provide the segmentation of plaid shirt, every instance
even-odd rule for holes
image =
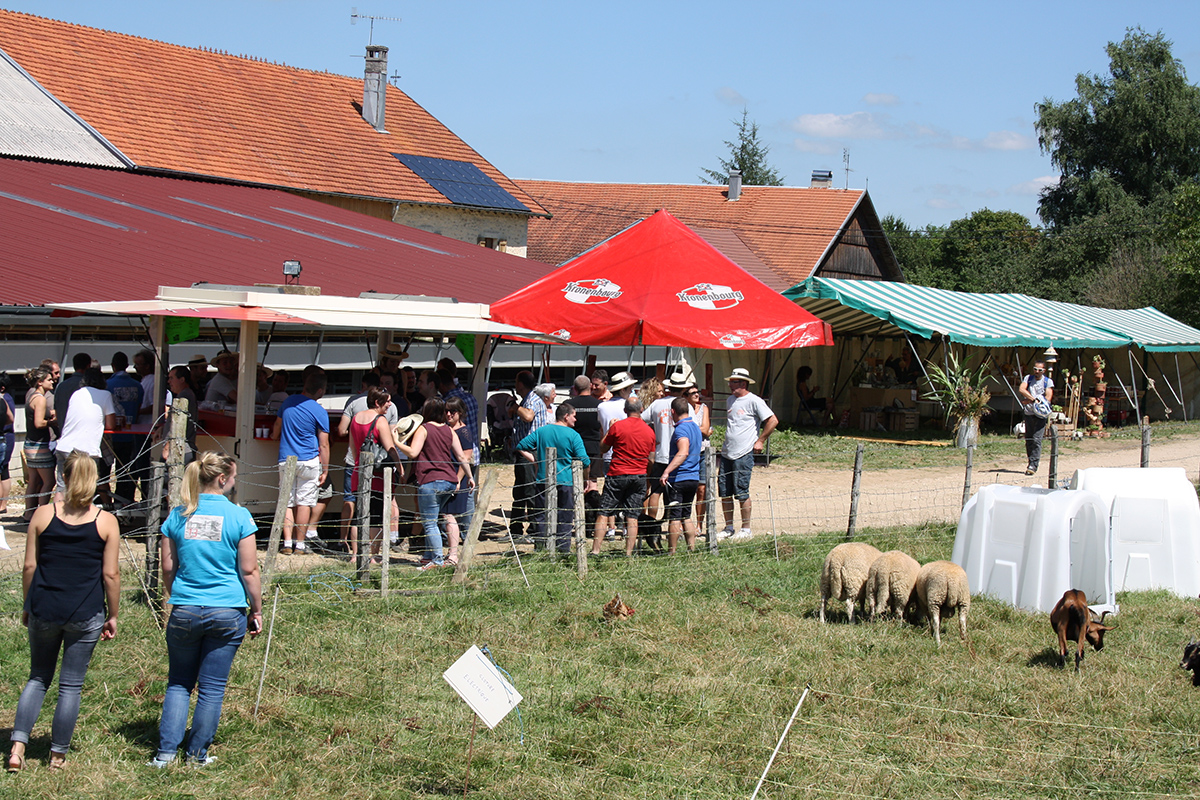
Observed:
[[[478,404],[474,397],[460,386],[456,384],[452,390],[446,393],[445,398],[458,397],[463,403],[466,408],[466,413],[462,421],[469,432],[470,441],[473,452],[473,464],[479,464],[479,430]]]
[[[527,423],[517,414],[514,421],[514,433],[515,441],[519,441],[526,436],[552,421],[551,410],[546,405],[543,399],[531,390],[520,404],[520,408],[531,409],[534,413],[534,419]]]

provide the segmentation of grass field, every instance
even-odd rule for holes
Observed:
[[[528,589],[516,564],[507,559],[473,571],[473,590],[391,597],[353,596],[342,576],[290,577],[282,587],[259,716],[253,714],[267,635],[244,645],[234,668],[212,764],[198,771],[182,764],[159,772],[143,765],[152,755],[166,670],[165,644],[147,608],[127,597],[118,638],[96,651],[68,769],[55,775],[45,768],[50,710],[47,703],[28,753],[40,762],[22,775],[0,776],[0,796],[30,798],[424,797],[462,794],[472,716],[440,675],[470,644],[486,645],[526,700],[498,728],[477,731],[469,794],[486,798],[749,798],[806,684],[813,687],[758,797],[1168,797],[1200,794],[1200,692],[1178,666],[1182,645],[1200,629],[1196,602],[1156,592],[1120,595],[1122,612],[1103,652],[1087,654],[1081,673],[1060,670],[1048,619],[976,597],[969,616],[973,657],[947,623],[939,651],[927,631],[892,620],[849,626],[839,610],[825,627],[815,619],[820,562],[839,536],[781,540],[762,539],[723,548],[721,554],[600,560],[581,583],[570,564],[527,559]],[[28,663],[27,647],[10,591],[0,607],[0,724],[9,726]],[[923,562],[949,556],[954,528],[937,526],[863,532],[861,538],[884,550],[899,547]],[[618,590],[637,613],[625,623],[602,622],[600,609]],[[400,589],[449,589],[446,572],[394,579]]]

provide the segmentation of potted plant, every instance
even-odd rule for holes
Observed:
[[[931,361],[927,363],[931,389],[922,396],[927,399],[939,402],[945,410],[947,423],[953,425],[956,431],[956,446],[962,448],[977,445],[979,436],[979,424],[982,417],[990,412],[988,405],[991,395],[986,386],[991,370],[990,361],[986,361],[973,369],[958,360],[957,356],[950,354],[945,368]]]

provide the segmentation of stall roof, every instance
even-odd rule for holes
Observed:
[[[1083,312],[1096,312],[1105,310],[1048,301],[1019,294],[988,294],[960,292],[893,282],[811,278],[785,291],[784,295],[831,324],[835,334],[899,336],[912,333],[928,339],[942,334],[954,342],[978,346],[1027,346],[1071,348],[1119,348],[1130,344],[1134,337],[1123,331],[1107,329],[1085,319]],[[1200,346],[1200,331],[1193,332]]]
[[[434,299],[395,299],[292,294],[266,289],[232,289],[160,287],[156,299],[144,301],[50,303],[50,307],[64,312],[230,319],[242,321],[276,322],[350,329],[400,330],[418,333],[458,333],[516,337],[552,342],[562,341],[524,328],[491,321],[486,304],[440,302]]]
[[[282,282],[282,261],[293,259],[302,261],[301,282],[330,294],[353,295],[368,291],[457,298],[472,303],[490,303],[534,281],[552,268],[547,265],[276,190],[142,175],[122,171],[0,158],[0,218],[4,223],[4,237],[0,244],[0,305],[25,305],[150,297],[161,284],[188,285],[197,282],[239,285]]]

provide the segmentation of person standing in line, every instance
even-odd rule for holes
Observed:
[[[357,517],[356,513],[357,495],[354,485],[354,476],[358,461],[358,450],[352,444],[348,446],[343,462],[343,501],[340,520],[340,537],[346,548],[346,552],[353,555],[357,554]],[[368,397],[372,389],[380,389],[381,375],[370,370],[363,373],[360,383],[360,392],[348,398],[344,406],[338,425],[338,436],[348,436],[353,419],[359,413],[370,408]],[[390,390],[384,390],[391,401],[385,405],[384,413],[388,425],[393,428],[401,421],[395,400],[404,398],[394,398]],[[379,481],[382,489],[382,477],[380,472]]]
[[[1047,374],[1045,361],[1034,361],[1032,374],[1024,376],[1018,390],[1024,402],[1023,409],[1024,414],[1025,438],[1028,463],[1025,475],[1034,475],[1039,468],[1042,442],[1050,411],[1050,406],[1054,392],[1054,384]]]
[[[692,385],[687,375],[681,371],[676,371],[661,385],[665,392],[662,397],[655,400],[643,411],[642,419],[653,427],[656,439],[656,448],[654,462],[648,474],[649,479],[645,510],[649,517],[657,519],[661,496],[664,492],[665,485],[660,479],[670,458],[671,437],[675,427],[671,410],[673,400]]]
[[[555,477],[558,507],[558,521],[548,519],[548,495],[542,492],[534,525],[536,532],[533,537],[536,549],[547,549],[555,545],[560,552],[569,552],[574,513],[574,484],[571,463],[578,458],[586,471],[590,461],[581,439],[575,430],[576,412],[571,403],[562,403],[555,411],[555,423],[541,426],[517,443],[518,455],[537,465],[537,478],[539,486],[547,482],[548,449],[556,448]],[[549,385],[544,383],[537,388]]]
[[[606,402],[613,399],[613,393],[610,389],[609,384],[609,374],[604,368],[599,368],[594,370],[590,376],[591,382],[592,396],[596,398],[600,403]]]
[[[394,407],[390,393],[379,387],[373,386],[368,389],[361,406],[353,415],[347,427],[349,438],[348,452],[353,458],[349,486],[351,496],[357,499],[361,483],[360,476],[360,459],[364,444],[369,441],[375,443],[394,464],[399,464],[400,460],[388,411]],[[383,512],[384,462],[374,463],[369,494],[368,520],[369,526],[368,537],[372,562],[378,564],[383,563],[380,556]],[[347,552],[351,555],[358,555],[358,543],[356,538],[346,540]],[[408,430],[416,430],[414,423]],[[349,530],[357,532],[357,526]]]
[[[83,384],[83,376],[91,366],[91,357],[86,353],[81,352],[72,357],[73,375],[63,380],[55,387],[53,400],[55,413],[54,420],[54,429],[57,434],[61,432],[68,416],[70,398]]]
[[[591,555],[600,555],[602,541],[609,538],[604,532],[606,528],[611,531],[618,513],[625,514],[626,534],[625,555],[631,556],[636,546],[638,534],[638,518],[645,498],[647,469],[655,449],[654,431],[641,419],[641,404],[636,398],[628,397],[628,387],[622,400],[625,416],[611,425],[600,445],[605,455],[611,459],[605,480],[600,509],[595,525]]]
[[[460,545],[469,529],[475,509],[474,494],[468,486],[468,477],[474,478],[474,474],[462,476],[453,498],[445,508],[444,520],[449,548],[447,563],[451,565],[457,565]],[[463,421],[467,415],[466,407],[460,396],[455,395],[446,400],[447,423],[458,438],[461,448],[470,456],[471,442],[468,425]]]
[[[82,377],[82,384],[70,397],[67,415],[55,452],[56,464],[56,491],[61,495],[65,490],[64,465],[73,450],[82,451],[96,460],[99,474],[106,475],[107,466],[102,459],[101,445],[105,431],[115,427],[115,408],[111,393],[105,389],[106,382],[99,368],[88,368]],[[101,494],[107,494],[107,480],[99,486]]]
[[[218,373],[210,378],[205,391],[204,400],[211,403],[222,403],[233,404],[237,401],[238,355],[228,350],[222,350],[213,358],[212,363]]]
[[[231,665],[246,633],[256,637],[262,630],[262,604],[255,524],[249,512],[228,499],[236,484],[237,465],[229,455],[203,452],[186,467],[181,493],[183,505],[175,508],[161,527],[162,580],[173,607],[165,631],[169,660],[168,676],[159,728],[159,745],[150,766],[161,768],[174,762],[181,744],[185,746],[185,759],[200,767],[217,760],[207,754],[217,729]],[[191,692],[199,686],[190,734],[185,741]]]
[[[323,368],[309,371],[302,394],[289,397],[282,405],[271,437],[280,441],[278,466],[282,477],[288,456],[296,455],[298,461],[290,504],[294,524],[284,526],[282,553],[303,553],[306,548],[305,539],[310,519],[318,500],[318,494],[328,475],[330,446],[329,441],[329,414],[319,402],[326,392],[327,378]]]
[[[185,401],[187,406],[187,418],[185,424],[185,443],[184,462],[185,466],[194,460],[196,452],[196,437],[198,422],[198,400],[191,372],[186,366],[177,366],[168,370],[166,378],[171,401],[167,406],[167,431],[171,429],[171,415],[178,413],[180,406],[175,403],[176,399]],[[169,457],[170,441],[164,443],[163,454],[164,463]]]
[[[745,368],[735,368],[727,379],[730,392],[727,402],[727,423],[726,436],[721,457],[718,484],[726,526],[719,538],[733,537],[734,541],[752,537],[751,524],[752,505],[749,490],[755,454],[763,451],[767,439],[778,425],[777,417],[762,399],[748,390],[754,382]],[[742,528],[734,535],[734,499],[740,503]]]
[[[54,484],[55,456],[50,447],[54,409],[48,393],[53,389],[53,380],[49,367],[39,366],[26,373],[26,382],[29,387],[25,399],[25,440],[23,444],[23,452],[28,472],[24,518],[26,522],[30,521],[36,509],[48,500]]]
[[[26,767],[25,751],[61,651],[57,702],[51,729],[50,768],[63,769],[79,713],[82,686],[96,643],[116,637],[120,594],[119,553],[120,532],[115,516],[92,505],[98,476],[94,460],[77,450],[63,463],[66,488],[63,500],[40,507],[35,513],[28,529],[23,576],[24,605],[21,622],[28,628],[31,667],[28,680],[20,696],[11,735],[12,746],[7,763],[8,772],[18,772]]]
[[[702,531],[706,517],[707,505],[708,455],[710,451],[711,422],[709,408],[702,400],[700,391],[697,386],[691,386],[685,391],[683,396],[687,399],[691,409],[691,415],[702,435],[699,470],[698,486],[695,497],[697,529]]]
[[[553,384],[535,384],[534,375],[528,371],[520,371],[516,377],[516,393],[521,399],[516,411],[513,437],[514,445],[552,420],[551,412],[555,391]],[[516,453],[514,465],[513,509],[510,524],[510,533],[514,542],[521,544],[532,544],[533,539],[523,534],[523,526],[532,521],[540,492],[537,480],[537,466]]]
[[[675,427],[671,437],[670,448],[671,459],[666,466],[660,479],[666,490],[667,507],[665,517],[669,521],[668,534],[668,555],[674,555],[680,533],[684,534],[687,550],[694,551],[697,534],[696,524],[691,518],[692,505],[699,483],[702,435],[691,414],[691,407],[686,397],[677,397],[672,402],[671,411]]]
[[[587,375],[578,375],[573,382],[573,396],[570,401],[576,412],[575,430],[583,441],[591,463],[586,477],[585,493],[596,491],[598,478],[603,477],[603,463],[600,457],[601,425],[599,417],[599,408],[600,402],[592,393],[592,381]]]
[[[144,391],[141,383],[128,374],[129,359],[124,352],[118,351],[111,358],[112,375],[106,383],[106,389],[112,394],[114,403],[122,412],[129,425],[137,422]],[[133,502],[136,488],[133,472],[133,462],[137,452],[134,448],[139,444],[144,444],[145,437],[136,437],[131,433],[113,433],[110,438],[116,469],[116,495],[128,502]]]
[[[9,378],[7,374],[0,373],[0,397],[8,407],[8,421],[3,430],[4,436],[5,457],[0,463],[0,514],[7,513],[11,487],[10,463],[15,453],[15,422],[16,408],[14,399],[9,390]]]
[[[208,362],[206,358],[203,354],[194,355],[187,363],[186,367],[190,374],[193,390],[197,397],[204,397],[208,382]]]

